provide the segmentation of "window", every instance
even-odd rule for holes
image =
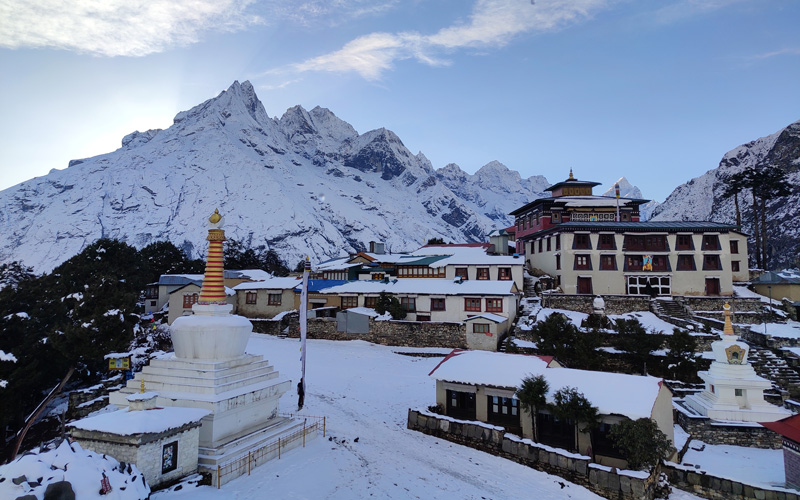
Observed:
[[[162,463],[161,474],[165,474],[177,469],[178,455],[178,442],[175,441],[170,443],[163,445],[162,452],[162,457],[161,459]]]
[[[686,235],[678,234],[677,239],[676,250],[693,250],[692,235]]]
[[[626,262],[625,271],[641,271],[643,264],[643,256],[639,255],[627,255],[626,258]]]
[[[282,303],[282,294],[280,293],[272,293],[268,294],[268,305],[276,306],[280,306]]]
[[[503,306],[502,299],[496,298],[486,298],[486,312],[503,312]]]
[[[616,259],[614,255],[600,255],[600,270],[617,270],[616,263]]]
[[[704,255],[703,260],[703,270],[720,270],[722,269],[719,255]]]
[[[596,454],[614,458],[624,458],[618,449],[614,445],[613,441],[609,438],[608,434],[613,424],[605,423],[599,423],[592,432],[592,439],[593,449]]]
[[[610,250],[615,249],[615,240],[613,234],[599,234],[599,243],[598,248],[604,250]]]
[[[489,269],[487,268],[477,268],[477,279],[480,280],[489,280]]]
[[[652,271],[670,271],[669,267],[668,260],[667,256],[663,255],[653,255],[652,258]]]
[[[476,402],[475,393],[447,390],[446,395],[446,412],[448,416],[459,419],[468,420],[475,420],[476,414]]]
[[[146,292],[146,298],[149,299],[157,299],[158,297],[158,286],[148,286]]]
[[[560,234],[557,234],[555,237],[555,247],[556,251],[560,250],[561,249]]]
[[[548,252],[551,251],[551,237],[547,237],[546,242],[546,249]]]
[[[738,254],[739,252],[738,240],[730,240],[730,253],[733,254]]]
[[[544,240],[540,239],[538,241],[538,252],[541,253],[543,252],[543,241]]]
[[[465,298],[465,311],[480,312],[481,310],[481,298]]]
[[[555,256],[556,260],[556,269],[559,270],[561,269],[561,258],[560,254]]]
[[[702,242],[702,250],[707,251],[720,250],[720,246],[719,239],[717,235],[704,235]]]
[[[558,212],[554,212],[553,214],[552,212],[551,218],[553,223],[559,223],[561,219],[561,214]]]
[[[371,280],[375,280],[379,281],[384,279],[384,273],[373,273],[369,276],[371,276]]]
[[[631,251],[667,251],[668,247],[665,235],[626,235],[623,244],[623,249]]]
[[[341,298],[341,308],[346,309],[356,307],[358,306],[358,296],[345,296]]]
[[[458,267],[456,268],[455,269],[455,276],[459,277],[463,280],[468,280],[468,272],[467,268],[463,267]]]
[[[740,262],[738,261],[731,261],[731,271],[734,272],[740,272]]]
[[[499,268],[498,271],[498,279],[501,280],[511,280],[512,278],[511,273],[511,269],[509,268]]]
[[[416,312],[416,301],[415,297],[401,297],[400,299],[401,305],[405,311],[410,312]]]
[[[183,297],[183,308],[192,308],[192,305],[198,302],[199,295],[196,293],[192,294],[184,294]]]
[[[489,423],[505,427],[509,432],[516,433],[521,432],[519,405],[519,401],[515,398],[496,396],[487,396],[488,400],[487,411],[487,419]]]
[[[650,295],[667,296],[671,295],[671,280],[670,276],[659,276],[647,275],[643,276],[627,276],[627,293],[633,295]]]
[[[695,260],[693,255],[678,255],[677,270],[681,271],[682,270],[689,270],[691,271],[696,270],[695,264]]]
[[[257,304],[257,292],[246,292],[246,304]]]
[[[490,333],[490,325],[485,323],[473,323],[473,333],[491,334]]]
[[[431,298],[431,311],[445,311],[446,309],[446,300],[443,298]]]
[[[574,268],[577,270],[586,270],[591,269],[591,263],[589,255],[576,255],[575,258]]]
[[[740,388],[736,388],[735,391],[735,396],[738,397],[743,397],[743,389]]]
[[[372,296],[367,296],[365,298],[364,297],[365,307],[374,309],[376,305],[378,297]]]
[[[540,410],[537,414],[537,425],[539,432],[541,442],[550,446],[570,450],[575,449],[575,425],[573,421],[569,419],[560,419],[554,415]]]
[[[589,234],[574,234],[574,242],[573,249],[591,249]]]

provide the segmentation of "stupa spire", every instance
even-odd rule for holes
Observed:
[[[724,323],[723,334],[726,335],[735,336],[731,320],[731,306],[726,302],[723,307],[724,311]]]
[[[223,222],[223,218],[219,213],[217,208],[209,218],[209,227],[207,239],[209,242],[209,246],[204,277],[201,292],[198,303],[202,305],[208,305],[212,304],[227,305],[227,300],[224,284],[223,249],[223,241],[226,240],[224,231],[221,227]]]

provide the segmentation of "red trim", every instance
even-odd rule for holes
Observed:
[[[436,366],[428,375],[429,376],[433,374],[444,362],[451,358],[461,354],[462,353],[467,351],[467,349],[459,349],[457,348],[452,351],[439,362]]]
[[[800,413],[774,422],[760,422],[760,425],[777,433],[786,438],[795,442],[800,443]]]

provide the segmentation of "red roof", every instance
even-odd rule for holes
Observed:
[[[760,422],[761,425],[777,433],[786,438],[795,442],[800,443],[800,413],[777,421],[769,422]]]

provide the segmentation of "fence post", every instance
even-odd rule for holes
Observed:
[[[326,416],[323,416],[323,437],[326,437]]]
[[[250,475],[251,471],[251,453],[252,452],[248,451],[248,475]]]
[[[218,464],[218,472],[217,470],[218,476],[218,489],[222,488],[221,487],[221,468]]]
[[[281,456],[281,439],[279,436],[278,441],[278,457],[280,460]]]

